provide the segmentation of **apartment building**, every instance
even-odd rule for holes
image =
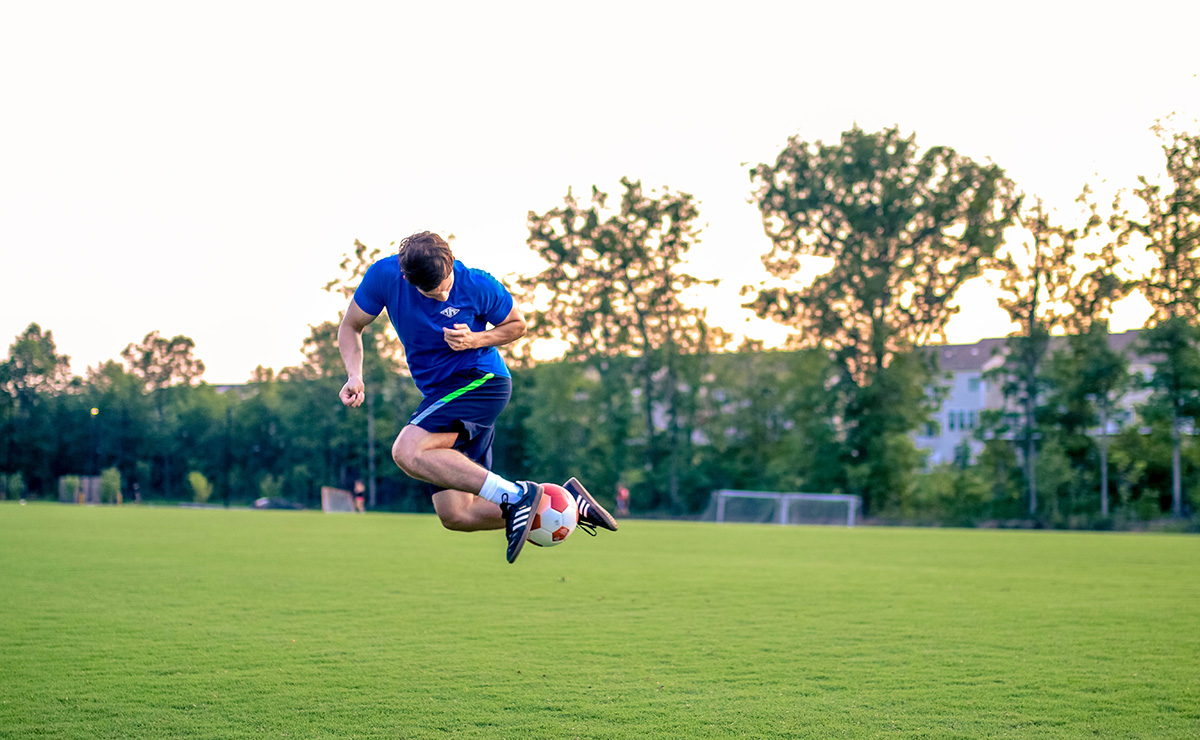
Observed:
[[[937,353],[943,376],[943,389],[946,394],[939,410],[915,436],[916,447],[929,451],[927,463],[932,466],[954,461],[956,449],[966,440],[974,456],[982,450],[982,443],[974,439],[983,411],[1004,408],[1004,398],[998,383],[985,377],[988,371],[1002,364],[1005,345],[1004,338],[986,338],[971,345],[946,345],[929,348]],[[1148,379],[1154,371],[1148,359],[1130,351],[1139,331],[1132,330],[1123,333],[1110,335],[1110,347],[1127,354],[1130,360],[1130,370]],[[1125,395],[1120,404],[1123,413],[1110,420],[1107,433],[1114,433],[1133,418],[1132,409],[1148,397],[1149,391],[1141,390]],[[1065,340],[1056,336],[1052,341],[1050,352],[1055,351]]]

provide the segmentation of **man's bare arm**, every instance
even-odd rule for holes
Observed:
[[[378,316],[366,313],[352,299],[339,327],[338,334],[338,346],[349,378],[340,391],[339,396],[344,405],[351,407],[359,407],[365,399],[365,385],[363,381],[363,355],[362,332]]]
[[[510,343],[524,335],[527,329],[526,319],[515,305],[506,318],[491,329],[481,332],[472,332],[467,324],[456,324],[452,329],[444,328],[444,337],[450,348],[457,351],[481,347],[498,346]]]

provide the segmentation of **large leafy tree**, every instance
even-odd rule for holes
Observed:
[[[639,357],[635,372],[641,404],[650,500],[658,498],[660,481],[665,477],[666,503],[674,510],[683,508],[679,492],[680,466],[690,444],[683,415],[691,405],[687,397],[697,386],[682,376],[687,370],[681,356],[704,352],[724,341],[724,335],[708,326],[704,308],[687,305],[684,295],[703,282],[682,268],[687,252],[699,242],[698,209],[692,195],[668,190],[657,194],[645,192],[640,182],[621,179],[624,190],[615,209],[608,206],[608,194],[594,187],[589,201],[582,202],[569,190],[562,205],[541,214],[530,212],[528,245],[547,263],[542,272],[519,281],[517,286],[535,306],[529,317],[529,341],[556,340],[565,347],[568,359],[600,360],[625,356]],[[620,419],[614,412],[605,418]]]
[[[944,337],[944,327],[956,310],[950,301],[961,286],[979,273],[1001,242],[1003,229],[1012,221],[1017,201],[1012,184],[997,165],[978,163],[942,145],[919,151],[913,136],[903,136],[896,127],[871,134],[855,126],[834,143],[809,142],[793,136],[773,164],[760,164],[751,170],[754,193],[772,249],[762,260],[775,282],[761,288],[750,305],[761,315],[794,329],[793,346],[820,346],[830,351],[838,366],[847,462],[855,469],[847,485],[882,504],[896,483],[895,471],[911,464],[914,458],[897,436],[923,422],[926,412],[900,406],[895,395],[872,391],[897,356],[907,355],[913,347]],[[794,281],[811,258],[824,258],[830,268],[805,286]],[[908,364],[885,383],[927,381]]]
[[[919,153],[913,136],[903,137],[896,128],[870,134],[856,127],[844,133],[837,144],[809,143],[793,136],[773,164],[760,164],[750,172],[764,228],[773,245],[763,262],[772,276],[786,280],[797,276],[805,257],[821,257],[832,261],[830,269],[804,288],[774,287],[761,290],[753,304],[760,314],[796,329],[794,344],[817,343],[832,350],[849,375],[862,385],[871,372],[886,366],[894,354],[943,336],[945,325],[957,309],[949,303],[960,286],[977,275],[1002,241],[1002,230],[1011,222],[1016,204],[1011,185],[998,165],[981,165],[942,145]]]
[[[1195,327],[1200,318],[1200,135],[1176,131],[1168,133],[1160,126],[1155,127],[1164,142],[1162,147],[1166,161],[1166,182],[1153,181],[1145,176],[1139,177],[1140,187],[1133,192],[1141,204],[1141,216],[1123,220],[1126,231],[1143,237],[1156,262],[1138,286],[1153,308],[1153,326],[1147,334],[1148,349],[1168,359],[1156,366],[1155,388],[1162,404],[1169,410],[1172,445],[1172,509],[1176,517],[1183,515],[1181,452],[1181,427],[1184,419],[1195,418],[1195,400],[1200,391],[1200,378],[1191,369],[1200,364]]]

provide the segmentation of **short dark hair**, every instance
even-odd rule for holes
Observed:
[[[400,268],[405,279],[420,291],[431,291],[437,289],[453,270],[454,258],[447,242],[435,233],[426,231],[411,235],[400,242],[399,249]]]

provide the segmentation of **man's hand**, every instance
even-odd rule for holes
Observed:
[[[351,376],[344,385],[339,394],[340,399],[345,406],[355,408],[361,405],[365,399],[365,385],[361,377]]]
[[[455,324],[453,328],[443,328],[445,341],[452,350],[459,351],[474,348],[479,346],[477,339],[479,335],[471,330],[469,326],[465,324]]]

